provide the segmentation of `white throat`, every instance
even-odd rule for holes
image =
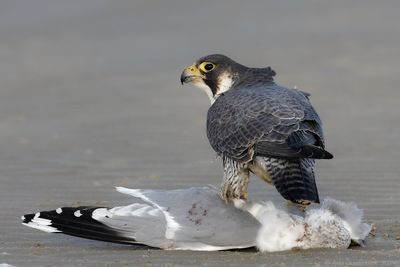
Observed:
[[[224,93],[229,90],[232,86],[234,82],[232,75],[232,74],[225,72],[221,74],[218,79],[218,87],[217,91],[216,98],[220,95]]]
[[[199,82],[195,84],[195,85],[206,93],[209,98],[211,102],[212,105],[214,103],[216,99],[212,92],[212,91],[209,86],[202,81],[203,82]]]
[[[205,92],[209,98],[211,102],[212,105],[220,95],[226,92],[231,88],[234,83],[234,80],[232,74],[225,72],[220,75],[218,79],[217,87],[217,91],[215,95],[213,93],[211,89],[207,84],[202,81],[198,82],[195,83],[195,87],[196,86]]]

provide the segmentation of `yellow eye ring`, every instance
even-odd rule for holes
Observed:
[[[202,62],[199,66],[199,68],[202,72],[207,73],[213,70],[214,68],[215,70],[216,65],[214,63],[210,62]]]

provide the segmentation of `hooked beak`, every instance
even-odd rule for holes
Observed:
[[[197,67],[193,64],[193,65],[186,67],[182,73],[180,78],[181,84],[194,82],[203,78],[203,76]]]

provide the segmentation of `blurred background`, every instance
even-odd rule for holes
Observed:
[[[47,235],[20,226],[20,216],[25,213],[71,204],[102,205],[126,204],[131,200],[114,192],[113,186],[117,185],[141,188],[175,188],[220,183],[222,175],[221,163],[208,143],[205,131],[205,122],[209,99],[202,91],[190,86],[182,87],[178,81],[182,69],[202,56],[213,53],[222,53],[247,66],[256,67],[271,66],[277,73],[276,82],[282,85],[295,86],[312,94],[311,101],[323,119],[328,150],[336,157],[329,161],[319,161],[317,167],[317,182],[321,197],[329,196],[357,203],[366,210],[367,219],[377,222],[385,221],[390,238],[399,234],[400,205],[400,143],[399,70],[400,20],[398,15],[399,1],[164,1],[0,1],[0,207],[2,211],[0,260],[24,264],[29,262],[25,255],[33,255],[37,263],[50,264],[66,251],[78,256],[80,249],[95,246],[74,260],[95,263],[102,251],[114,249],[114,256],[107,259],[112,263],[116,259],[129,261],[134,253],[127,248]],[[252,198],[281,200],[275,189],[254,178],[250,182]],[[377,252],[374,259],[391,257]],[[213,254],[217,263],[222,254]],[[389,243],[383,243],[377,247],[383,249]],[[360,260],[366,255],[357,254]],[[185,260],[197,260],[191,256]]]

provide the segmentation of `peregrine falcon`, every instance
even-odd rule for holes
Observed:
[[[181,83],[192,83],[205,91],[211,100],[211,106],[208,111],[207,118],[207,136],[212,147],[222,158],[224,175],[220,190],[221,197],[226,201],[234,199],[247,199],[247,190],[250,171],[268,183],[273,184],[284,198],[292,202],[303,205],[313,202],[320,203],[314,175],[315,159],[332,159],[332,155],[324,149],[324,139],[321,124],[321,120],[309,100],[309,93],[277,85],[274,81],[275,72],[270,67],[264,68],[250,68],[240,64],[223,55],[213,54],[199,59],[192,65],[185,68],[181,76]]]

